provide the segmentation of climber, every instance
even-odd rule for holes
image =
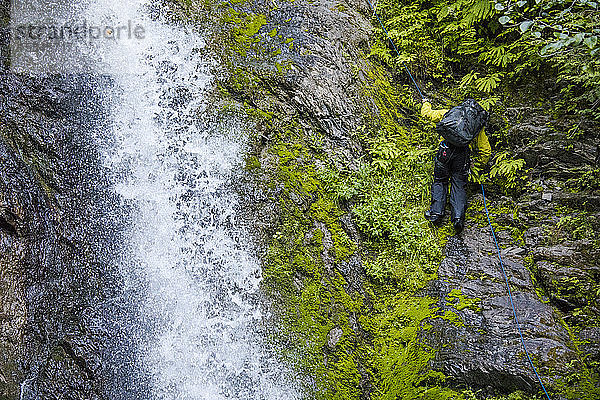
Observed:
[[[429,210],[425,212],[425,218],[436,225],[440,223],[444,215],[449,182],[450,188],[451,221],[457,234],[461,233],[464,227],[466,204],[466,183],[470,172],[476,178],[491,156],[491,148],[484,127],[489,115],[479,104],[470,99],[460,105],[449,110],[445,109],[433,110],[431,104],[428,99],[423,99],[420,115],[438,123],[437,130],[441,137],[434,163],[434,179],[431,189],[431,205]],[[470,153],[472,149],[475,153],[474,162],[470,161]],[[470,128],[471,133],[453,132],[453,130],[462,130],[469,131]]]

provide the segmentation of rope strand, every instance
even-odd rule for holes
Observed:
[[[368,1],[370,6],[378,20],[381,26],[386,34],[388,39],[392,45],[394,49],[400,58],[400,54],[394,42],[391,38],[388,32],[382,22],[374,7],[371,2],[371,0],[366,0]],[[400,61],[408,73],[411,79],[418,91],[422,99],[426,99],[425,98],[421,91],[419,86],[408,68],[404,61],[400,60]]]
[[[526,346],[524,340],[519,321],[517,317],[516,308],[513,301],[512,293],[510,287],[508,278],[506,274],[503,262],[500,251],[499,245],[492,225],[489,213],[487,207],[485,193],[483,184],[481,184],[482,193],[483,195],[484,207],[488,221],[498,254],[498,258],[500,262],[501,269],[503,274],[508,292],[513,314],[514,319],[516,323],[522,346],[525,352],[531,366],[548,400],[551,400],[548,394],[539,374],[538,373],[536,368],[533,363]]]

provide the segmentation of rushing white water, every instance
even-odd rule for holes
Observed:
[[[129,20],[144,27],[144,40],[100,41],[91,56],[100,57],[105,71],[112,77],[115,86],[107,90],[106,96],[112,106],[112,132],[101,132],[97,140],[103,144],[104,164],[113,173],[115,189],[132,210],[132,223],[128,235],[129,254],[123,256],[122,269],[130,299],[137,308],[138,317],[130,328],[130,334],[140,338],[137,360],[141,372],[150,376],[150,399],[292,399],[300,397],[289,381],[289,374],[275,361],[256,328],[265,318],[258,289],[260,278],[259,266],[248,250],[249,242],[236,220],[238,200],[231,188],[236,168],[240,165],[242,146],[239,130],[232,121],[206,122],[203,116],[209,106],[204,94],[211,84],[210,66],[213,61],[201,55],[204,42],[198,34],[149,18],[143,1],[93,0],[85,18],[89,21],[125,23]]]

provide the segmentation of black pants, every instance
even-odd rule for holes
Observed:
[[[432,202],[431,200],[430,214],[433,218],[442,217],[444,213],[448,191],[448,185],[450,184],[451,222],[454,224],[458,222],[464,224],[466,205],[466,186],[470,161],[470,151],[469,147],[457,147],[447,144],[444,140],[440,144],[435,160],[434,169],[434,179],[431,190]]]

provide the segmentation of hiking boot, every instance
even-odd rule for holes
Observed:
[[[428,210],[424,212],[425,219],[426,219],[435,225],[438,225],[441,221],[443,216],[439,214],[431,214],[431,212],[432,211]]]
[[[458,222],[454,222],[453,225],[456,235],[458,235],[463,231],[464,227],[464,223],[461,221],[456,221]]]

